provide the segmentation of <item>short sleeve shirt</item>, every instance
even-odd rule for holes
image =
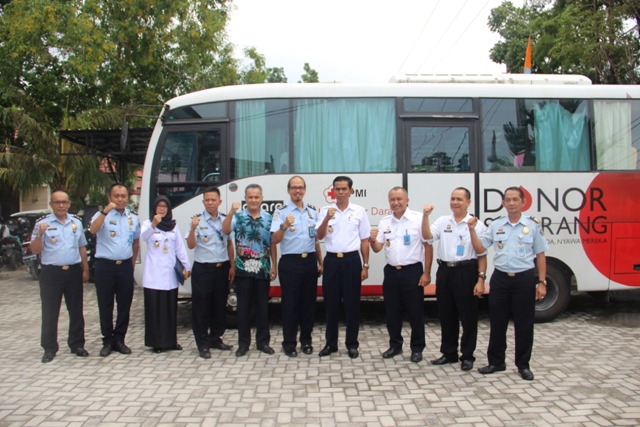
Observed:
[[[315,252],[315,227],[317,223],[317,213],[315,209],[306,204],[301,211],[293,202],[289,202],[285,207],[277,210],[274,214],[270,230],[272,233],[277,231],[286,219],[287,215],[292,214],[296,220],[292,223],[293,230],[289,229],[285,230],[283,238],[280,244],[281,255],[309,253]]]
[[[526,217],[522,215],[516,224],[511,224],[508,217],[500,217],[493,221],[480,239],[485,248],[494,247],[495,253],[494,264],[495,268],[503,272],[516,273],[525,271],[534,268],[534,260],[537,254],[548,250],[548,244],[543,234],[541,225],[531,217]]]
[[[358,251],[361,247],[361,241],[369,238],[371,227],[367,214],[363,207],[350,203],[343,212],[335,205],[325,206],[321,210],[317,220],[316,231],[325,219],[329,208],[336,208],[335,216],[328,223],[327,232],[324,239],[326,250],[334,253]]]
[[[386,263],[393,266],[400,266],[409,265],[424,261],[424,251],[423,240],[421,236],[422,213],[407,209],[399,220],[393,215],[386,216],[379,222],[379,231],[376,240],[384,245]]]
[[[216,263],[229,261],[227,246],[230,235],[226,235],[222,233],[222,223],[225,217],[223,213],[219,213],[215,221],[212,216],[205,210],[200,216],[200,221],[195,232],[196,244],[194,254],[194,261],[201,263]],[[191,229],[191,223],[190,221],[185,236],[189,236]]]
[[[131,258],[133,255],[132,243],[140,237],[140,223],[137,215],[125,208],[122,214],[115,209],[111,210],[106,216],[102,226],[96,234],[96,257],[114,260],[122,260]],[[98,216],[103,215],[101,212],[97,212],[92,219],[92,223]]]
[[[79,248],[87,245],[81,221],[77,218],[68,214],[64,224],[52,213],[40,219],[36,223],[32,235],[32,241],[39,234],[40,223],[47,223],[49,226],[42,237],[42,244],[41,261],[43,265],[52,265],[61,266],[77,264],[81,262],[81,257],[79,252]]]
[[[270,227],[272,220],[272,216],[268,213],[261,210],[259,215],[256,219],[252,218],[247,209],[234,213],[231,226],[235,236],[235,259],[234,263],[237,276],[252,277],[262,279],[268,279],[270,274],[271,262],[269,254],[271,243]]]
[[[454,215],[440,216],[430,227],[433,237],[428,241],[431,245],[437,239],[439,242],[437,253],[438,259],[447,262],[452,262],[476,259],[478,255],[473,248],[471,241],[467,222],[472,216],[468,214],[457,224]],[[475,230],[477,236],[482,236],[486,230],[486,226],[480,221],[478,221]],[[486,251],[481,254],[479,255],[485,255]]]

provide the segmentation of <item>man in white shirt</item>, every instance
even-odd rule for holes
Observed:
[[[359,316],[361,283],[368,278],[369,246],[367,242],[370,235],[370,225],[366,211],[362,207],[349,202],[349,198],[354,193],[352,180],[346,176],[337,176],[333,182],[333,189],[336,199],[336,205],[322,207],[316,226],[316,232],[319,240],[325,239],[326,255],[323,263],[324,267],[322,286],[326,312],[326,345],[319,353],[320,358],[338,351],[338,326],[340,303],[343,298],[347,328],[345,342],[350,359],[359,356],[358,346]],[[358,250],[362,253],[362,265]]]
[[[382,354],[383,358],[391,358],[402,353],[402,308],[404,307],[408,313],[411,326],[411,361],[417,363],[421,361],[425,343],[424,314],[424,287],[430,283],[430,269],[424,270],[423,263],[430,267],[433,253],[432,247],[421,238],[422,213],[408,209],[409,198],[406,190],[401,187],[395,187],[389,191],[388,199],[393,214],[385,217],[381,220],[378,229],[371,229],[370,241],[371,248],[377,253],[384,248],[386,264],[384,268],[383,293],[385,305],[387,329],[389,333],[389,349]]]

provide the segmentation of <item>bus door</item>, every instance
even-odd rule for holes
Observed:
[[[429,203],[436,207],[430,217],[432,221],[440,216],[450,214],[449,201],[451,193],[455,187],[466,187],[471,193],[473,199],[475,192],[475,147],[477,143],[475,127],[476,121],[471,119],[412,119],[403,122],[403,139],[406,145],[404,170],[406,174],[405,181],[408,189],[411,209],[421,211],[424,204]],[[432,282],[435,281],[436,253],[432,265]],[[469,212],[475,214],[474,206],[477,206],[474,199]],[[435,289],[426,289],[429,295]]]
[[[155,188],[151,189],[149,203],[159,194],[166,195],[170,200],[173,208],[190,201],[205,188],[209,186],[218,186],[228,181],[228,168],[226,164],[226,143],[227,127],[226,123],[202,125],[166,125],[160,138],[153,166],[153,175],[155,179]],[[200,199],[194,202],[198,210],[202,207]]]
[[[450,213],[449,202],[451,191],[457,187],[465,187],[474,195],[475,150],[476,140],[475,124],[473,120],[413,120],[404,122],[403,130],[406,143],[406,162],[405,166],[406,176],[406,183],[410,196],[412,209],[420,211],[425,203],[432,203],[435,207],[433,218]]]

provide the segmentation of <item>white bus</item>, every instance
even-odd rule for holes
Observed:
[[[640,146],[640,86],[591,86],[584,76],[518,76],[514,78],[480,78],[481,83],[470,83],[474,77],[454,78],[424,78],[398,79],[393,83],[375,85],[335,84],[270,84],[221,87],[180,96],[167,102],[153,131],[144,167],[139,213],[142,220],[149,217],[149,206],[158,193],[169,197],[180,229],[184,234],[191,216],[203,210],[201,191],[208,186],[218,186],[222,196],[221,212],[227,212],[233,201],[243,201],[245,186],[258,182],[264,190],[264,209],[270,212],[288,200],[286,181],[296,173],[307,181],[306,201],[319,208],[334,201],[331,184],[336,175],[348,175],[353,179],[355,192],[351,200],[367,209],[372,226],[390,212],[386,195],[394,185],[408,188],[411,208],[419,211],[426,202],[436,205],[432,218],[450,213],[449,198],[454,187],[464,186],[472,192],[472,212],[487,224],[502,214],[501,191],[512,185],[520,186],[528,197],[524,212],[541,220],[549,244],[547,277],[549,284],[546,298],[537,304],[536,321],[551,321],[565,309],[572,291],[607,291],[640,287],[640,179],[638,153]],[[369,278],[362,288],[363,296],[382,296],[383,254],[372,254]],[[235,295],[232,285],[228,311],[233,314]],[[272,297],[281,294],[278,281],[272,283]],[[435,294],[434,283],[425,290],[426,296]],[[180,292],[190,294],[189,280]],[[136,279],[141,282],[142,269],[138,267]],[[431,276],[435,280],[435,259]],[[146,248],[141,244],[142,260]]]

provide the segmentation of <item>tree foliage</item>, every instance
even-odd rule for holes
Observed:
[[[267,68],[267,74],[268,72],[267,81],[269,83],[287,83],[288,81],[283,67],[274,67],[272,68]]]
[[[501,35],[503,39],[492,48],[490,56],[494,62],[506,64],[508,73],[522,73],[527,40],[530,34],[533,39],[532,72],[552,74],[582,74],[587,76],[595,83],[620,84],[636,84],[640,79],[640,0],[534,0],[516,8],[509,0],[491,11],[488,23],[490,30]]]
[[[0,184],[26,191],[44,183],[57,187],[65,187],[83,201],[91,187],[104,185],[106,176],[101,170],[101,160],[91,156],[64,156],[60,154],[83,154],[80,148],[58,141],[57,129],[118,129],[121,125],[125,114],[133,111],[134,106],[142,104],[160,105],[167,99],[183,93],[221,85],[238,84],[249,73],[243,73],[233,55],[233,47],[228,41],[225,29],[229,8],[226,0],[3,0],[0,4],[0,143]],[[253,49],[248,55],[257,63],[260,55]],[[131,125],[151,125],[149,121],[135,123]],[[142,111],[146,114],[158,114],[157,110]]]
[[[314,83],[319,82],[318,72],[310,67],[309,63],[305,63],[303,68],[304,68],[305,73],[301,75],[302,82],[307,83]]]

